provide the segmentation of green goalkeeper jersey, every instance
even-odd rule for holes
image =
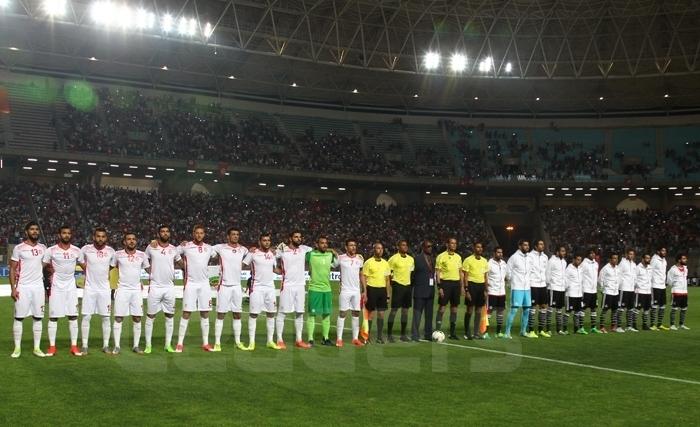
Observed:
[[[331,269],[337,266],[337,259],[332,251],[328,251],[322,252],[316,249],[306,253],[306,261],[308,265],[310,276],[309,290],[319,292],[331,292],[330,275]]]

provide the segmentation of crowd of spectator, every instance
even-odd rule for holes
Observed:
[[[678,252],[700,247],[700,216],[697,208],[690,206],[679,206],[669,211],[651,210],[630,211],[599,208],[586,208],[578,207],[546,209],[542,214],[542,220],[553,244],[566,244],[570,250],[581,252],[591,248],[599,248],[605,256],[614,251],[620,253],[627,248],[632,248],[638,251],[654,251],[658,245],[666,245],[671,256]]]
[[[677,179],[681,178],[686,180],[690,174],[696,174],[700,173],[700,141],[685,142],[685,151],[680,151],[670,148],[666,150],[665,154],[666,158],[672,161],[679,171],[674,171],[669,174],[671,178]]]

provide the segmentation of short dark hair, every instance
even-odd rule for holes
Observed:
[[[473,244],[474,249],[477,245],[481,245],[483,248],[483,243],[480,241],[475,241]]]
[[[574,256],[574,258],[585,258],[584,254],[582,253],[575,253]]]
[[[676,256],[676,262],[679,262],[683,256],[687,257],[687,254],[683,253],[678,253]]]
[[[107,231],[105,227],[99,226],[101,227],[96,227],[93,232],[93,235],[95,235],[99,232],[105,232],[103,233],[107,234]]]
[[[657,245],[656,252],[660,252],[663,249],[667,249],[665,245],[659,245],[658,247]]]
[[[323,234],[322,234],[318,236],[316,240],[318,242],[322,239],[328,240],[328,239],[327,235]]]
[[[73,229],[69,226],[67,225],[63,225],[59,227],[58,231],[59,235],[61,231],[65,229],[71,230]]]
[[[379,241],[381,240],[376,240],[373,242],[373,246],[378,244],[382,246],[383,248],[384,246],[383,242]]]
[[[408,241],[405,239],[400,239],[399,241],[398,239],[397,246],[398,246],[402,244],[402,243],[406,243],[408,246]]]
[[[167,231],[171,231],[171,229],[170,225],[166,224],[161,224],[158,228],[158,232],[165,228],[169,230]]]
[[[618,253],[617,253],[613,251],[609,254],[608,259],[612,259],[612,257],[619,257]]]
[[[499,250],[503,251],[503,248],[500,246],[496,246],[493,251],[495,253]]]
[[[636,250],[632,248],[627,248],[625,252],[626,253],[634,252],[636,255]]]
[[[128,236],[132,235],[136,238],[137,237],[135,233],[130,231],[124,233],[122,241],[124,242]]]
[[[544,240],[540,239],[536,239],[535,241],[534,239],[534,246],[537,246],[541,241],[544,245],[545,244]]]
[[[259,237],[259,240],[263,240],[261,239],[265,237],[270,237],[271,239],[271,233],[269,232],[262,232]]]
[[[205,230],[205,226],[203,224],[199,223],[198,223],[194,225],[192,229],[193,232],[199,229]]]
[[[449,236],[448,238],[447,236],[446,243],[449,243],[450,240],[455,240],[456,244],[458,242],[457,238],[454,236]]]
[[[556,249],[557,253],[560,249],[564,248],[563,249],[567,250],[567,249],[566,245],[561,244],[556,246]]]
[[[597,252],[596,248],[591,248],[587,251],[587,255],[590,255],[592,252],[595,256],[597,253]]]
[[[346,238],[345,244],[346,246],[350,243],[352,242],[357,244],[357,240],[353,238],[348,238],[347,240]]]
[[[524,244],[524,243],[528,243],[529,245],[529,240],[527,239],[522,239],[518,240],[518,246],[520,246]]]
[[[39,224],[35,221],[31,221],[27,222],[24,228],[25,232],[28,231],[31,227],[35,226],[39,227]]]
[[[293,229],[289,234],[289,236],[287,237],[292,238],[295,234],[299,233],[297,234],[303,235],[303,233],[298,229]]]
[[[240,233],[241,232],[239,228],[235,227],[229,227],[226,234],[229,235],[231,232],[236,231]]]

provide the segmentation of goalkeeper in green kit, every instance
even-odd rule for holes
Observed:
[[[336,251],[328,248],[328,239],[324,236],[318,236],[316,243],[316,249],[306,253],[306,265],[309,272],[310,278],[308,297],[308,317],[307,321],[308,343],[313,346],[314,344],[314,332],[317,315],[322,317],[323,345],[331,346],[334,345],[329,338],[330,326],[330,315],[332,311],[332,293],[330,281],[330,275],[331,269],[338,266],[338,255]]]

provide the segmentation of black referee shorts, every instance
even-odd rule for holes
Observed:
[[[438,303],[440,306],[444,306],[448,305],[448,303],[452,306],[458,306],[460,302],[461,288],[460,290],[461,285],[458,280],[442,280],[439,287],[443,292],[443,296],[438,297]]]
[[[392,281],[392,285],[391,306],[392,309],[405,308],[410,308],[412,303],[412,285],[403,285]]]
[[[468,282],[468,291],[470,298],[465,302],[467,306],[476,307],[481,307],[486,305],[485,288],[485,283],[480,283]]]
[[[387,290],[384,286],[380,288],[376,287],[367,286],[367,300],[365,303],[367,310],[372,311],[381,311],[386,310],[387,306]]]

